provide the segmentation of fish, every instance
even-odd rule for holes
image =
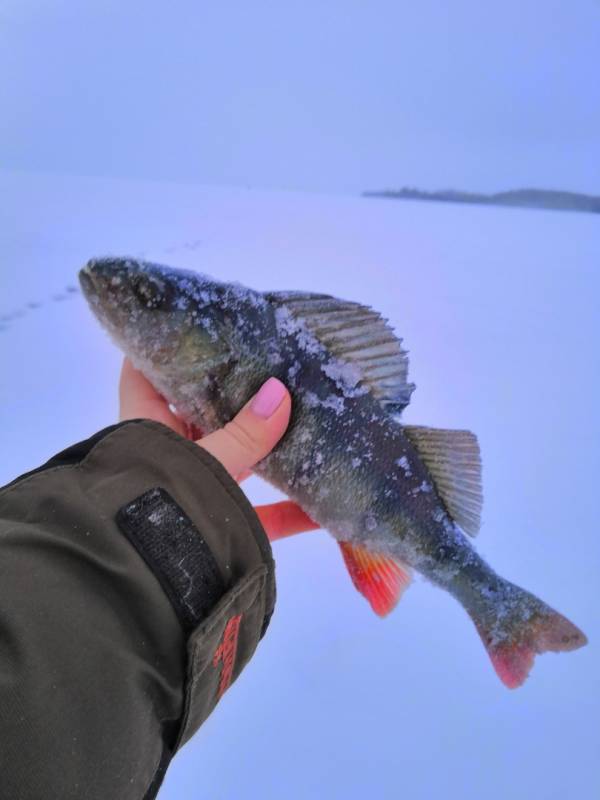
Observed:
[[[259,291],[202,274],[133,258],[107,257],[90,260],[79,272],[80,287],[92,311],[120,349],[189,424],[208,433],[225,425],[272,375],[282,381],[293,396],[289,428],[275,448],[253,470],[286,495],[335,538],[353,584],[379,616],[386,616],[397,604],[416,572],[454,597],[470,616],[500,680],[511,690],[527,679],[537,653],[575,650],[586,644],[587,638],[574,624],[534,595],[498,575],[477,552],[471,540],[479,532],[482,506],[481,457],[477,438],[472,432],[403,424],[402,415],[416,386],[408,381],[408,355],[387,319],[365,304],[311,291]]]

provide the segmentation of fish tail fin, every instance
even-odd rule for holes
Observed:
[[[503,579],[499,579],[494,587],[486,586],[480,592],[479,599],[469,611],[499,678],[510,690],[519,687],[527,678],[537,654],[575,650],[587,644],[587,638],[574,624],[530,593]]]

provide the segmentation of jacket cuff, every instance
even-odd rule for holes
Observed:
[[[160,423],[142,419],[120,423],[92,437],[93,446],[79,466],[91,476],[103,476],[91,488],[99,507],[129,540],[153,572],[168,597],[187,636],[187,671],[182,722],[174,751],[187,742],[214,709],[215,705],[251,658],[270,621],[275,601],[274,562],[270,543],[250,502],[220,462],[205,450]],[[75,446],[80,457],[82,444]]]
[[[252,656],[269,623],[275,601],[274,563],[270,543],[250,502],[218,460],[192,442],[185,439],[158,422],[140,419],[114,425],[58,454],[41,467],[13,481],[2,493],[23,492],[30,483],[42,481],[46,494],[55,482],[55,492],[62,495],[61,513],[65,518],[65,528],[80,538],[76,525],[68,526],[92,508],[102,531],[119,553],[132,544],[138,556],[121,555],[126,570],[140,572],[140,557],[159,583],[154,592],[165,595],[181,625],[187,654],[180,721],[155,776],[158,786],[171,755],[193,735]],[[64,469],[69,468],[70,475],[65,493]],[[152,620],[144,620],[145,627],[152,627]]]

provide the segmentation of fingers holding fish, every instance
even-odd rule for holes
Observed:
[[[300,533],[320,529],[319,525],[315,522],[295,503],[291,501],[281,501],[271,504],[256,506],[255,510],[270,540],[273,541]]]
[[[247,478],[251,477],[253,473],[251,469],[244,469],[236,478],[237,482],[240,483],[244,482]]]
[[[152,385],[140,371],[136,370],[129,359],[125,358],[122,366],[119,387],[119,401],[120,405],[119,418],[122,421],[130,419],[144,418],[153,420],[164,424],[182,436],[186,436],[186,424],[173,413],[164,397],[158,393]]]
[[[129,359],[125,357],[121,371],[119,389],[120,410],[119,417],[121,421],[129,419],[146,418],[163,423],[182,436],[195,441],[218,458],[238,482],[242,482],[252,474],[251,467],[269,452],[281,437],[288,423],[291,406],[291,399],[284,385],[275,378],[270,379],[236,417],[222,429],[203,438],[201,429],[180,419],[171,409],[166,399],[154,388],[141,371],[137,370]]]
[[[291,398],[285,386],[277,378],[269,378],[254,397],[249,401],[235,417],[222,428],[196,442],[218,459],[232,476],[237,479],[268,454],[282,437],[288,425],[291,411]]]

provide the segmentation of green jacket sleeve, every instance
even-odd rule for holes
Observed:
[[[268,539],[251,505],[218,461],[202,449],[157,422],[135,420],[113,426],[55,456],[49,462],[0,489],[0,799],[33,800],[84,798],[88,800],[150,800],[155,797],[173,753],[193,735],[252,655],[269,622],[275,599],[274,564]]]

